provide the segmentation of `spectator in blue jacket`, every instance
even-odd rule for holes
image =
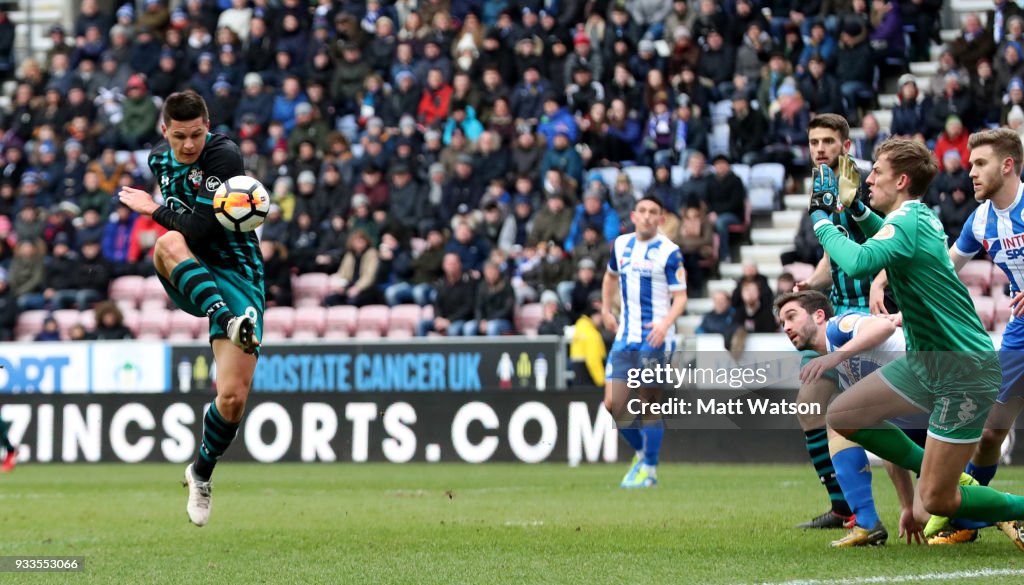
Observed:
[[[103,233],[102,250],[103,256],[112,263],[115,277],[130,273],[130,265],[128,259],[128,253],[131,241],[131,235],[136,217],[129,207],[118,203],[114,216],[108,222]]]
[[[543,180],[549,170],[556,169],[575,180],[578,185],[582,182],[583,174],[583,162],[581,157],[572,145],[574,139],[570,137],[569,129],[560,125],[556,130],[553,141],[542,159],[539,180]]]
[[[308,103],[308,100],[302,92],[300,82],[298,78],[294,76],[289,76],[284,80],[282,93],[278,94],[274,100],[271,119],[282,123],[286,133],[290,133],[296,123],[295,108],[302,103]]]
[[[611,242],[619,235],[620,227],[618,215],[604,199],[601,191],[591,188],[585,192],[582,203],[577,205],[568,236],[564,246],[566,252],[571,253],[573,249],[582,239],[583,233],[587,227],[593,227],[604,236],[605,241]]]
[[[575,119],[568,109],[560,106],[558,95],[552,91],[544,96],[543,109],[538,128],[538,132],[546,138],[549,151],[553,148],[555,135],[559,129],[563,129],[566,133],[570,142],[575,143],[577,139],[578,129]]]
[[[462,221],[456,225],[453,239],[447,243],[444,249],[446,253],[453,253],[458,255],[465,271],[469,273],[475,278],[479,278],[483,265],[490,255],[490,247],[486,240],[479,235],[474,233],[468,222]]]
[[[918,134],[924,135],[925,130],[932,108],[932,102],[929,96],[920,94],[917,79],[914,75],[908,73],[901,76],[898,82],[899,87],[898,102],[892,109],[892,120],[890,128],[892,136],[911,137]]]

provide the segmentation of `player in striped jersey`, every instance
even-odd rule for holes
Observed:
[[[831,304],[822,293],[815,291],[802,291],[781,295],[774,303],[782,328],[796,348],[811,359],[804,362],[801,373],[802,384],[837,383],[844,391],[882,366],[904,355],[906,347],[903,332],[891,319],[872,316],[865,312],[851,311],[835,316]],[[855,514],[856,522],[846,536],[831,543],[834,548],[884,544],[889,536],[875,508],[872,492],[872,474],[866,451],[829,428],[828,445],[839,483]],[[924,513],[914,514],[914,488],[909,472],[886,461],[886,469],[897,491],[901,507],[900,535],[921,543]],[[928,421],[920,417],[893,421],[908,433],[920,437]]]
[[[958,271],[971,259],[984,249],[994,262],[1008,277],[1015,310],[1003,333],[999,356],[1002,374],[1002,384],[994,406],[989,414],[977,449],[966,471],[983,485],[988,485],[996,473],[1003,443],[1024,407],[1024,358],[1024,302],[1024,239],[1024,186],[1020,179],[1024,151],[1016,133],[1006,128],[974,133],[969,140],[971,172],[976,198],[981,204],[968,218],[958,239],[949,250],[950,258]],[[938,538],[953,543],[973,540],[982,524],[965,521],[954,521],[953,527],[945,530]]]
[[[186,511],[192,523],[200,527],[208,523],[212,493],[211,477],[215,464],[237,434],[256,365],[264,306],[263,264],[255,233],[237,233],[226,230],[213,215],[212,197],[223,181],[245,173],[238,147],[223,135],[210,133],[209,113],[203,98],[191,91],[168,95],[163,108],[161,129],[165,139],[153,148],[148,161],[167,205],[157,204],[149,193],[125,186],[118,194],[121,202],[140,214],[152,216],[155,221],[169,230],[155,242],[154,264],[167,293],[179,308],[197,316],[209,317],[210,338],[217,366],[217,395],[205,414],[201,441],[194,462],[186,468],[184,484],[190,489]]]
[[[1024,498],[963,481],[963,471],[981,436],[983,424],[1000,387],[999,363],[990,339],[979,320],[967,289],[953,271],[941,222],[920,199],[938,170],[933,154],[922,144],[907,139],[889,139],[877,148],[874,166],[868,182],[872,204],[886,215],[885,219],[858,203],[847,209],[870,238],[861,246],[841,235],[829,219],[838,198],[838,180],[826,165],[813,172],[814,189],[809,209],[820,242],[833,259],[853,276],[873,274],[885,267],[895,297],[901,308],[908,349],[906,356],[887,364],[840,395],[828,408],[828,426],[884,459],[920,474],[918,489],[924,509],[934,515],[997,522],[1024,519]],[[924,450],[887,420],[921,411],[930,413],[927,441]],[[1014,542],[1024,551],[1020,536]]]
[[[828,493],[832,507],[818,516],[796,527],[800,528],[849,528],[853,526],[853,514],[840,486],[829,454],[828,441],[824,415],[798,415],[805,438],[805,447],[823,486]],[[815,165],[825,164],[847,181],[843,186],[858,196],[862,181],[848,153],[851,147],[849,122],[841,116],[834,114],[822,114],[814,117],[809,124],[808,138],[810,150]],[[872,294],[872,275],[855,278],[830,259],[826,252],[810,278],[796,284],[796,290],[828,290],[830,302],[839,314],[855,310],[867,311]],[[835,385],[826,383],[801,384],[798,396],[798,402],[820,405],[822,414],[835,394]],[[848,214],[838,211],[831,213],[831,219],[841,233],[855,242],[863,243],[867,237]]]
[[[686,276],[679,247],[657,230],[664,220],[663,205],[655,196],[647,195],[636,202],[630,217],[635,226],[636,232],[618,236],[613,243],[607,270],[602,285],[602,304],[606,326],[617,333],[607,361],[604,405],[616,420],[621,434],[636,454],[620,487],[649,487],[656,484],[656,470],[664,429],[661,417],[642,416],[633,420],[626,410],[629,393],[626,379],[639,369],[668,364],[668,357],[675,348],[675,323],[686,307]],[[641,388],[641,398],[649,402],[656,399],[658,388]],[[610,312],[617,294],[621,313],[616,317]]]

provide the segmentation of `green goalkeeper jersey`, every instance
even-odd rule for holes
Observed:
[[[853,277],[869,276],[885,268],[895,298],[903,313],[903,323],[908,351],[943,351],[994,352],[994,347],[976,312],[968,291],[957,275],[948,254],[946,236],[940,220],[927,206],[916,200],[905,202],[884,219],[869,210],[855,219],[869,239],[860,245],[846,237],[828,220],[820,220],[813,226],[823,248],[836,263]]]

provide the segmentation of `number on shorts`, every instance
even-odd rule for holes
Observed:
[[[943,405],[940,415],[939,424],[945,424],[946,414],[947,416],[948,408],[950,403],[950,399],[948,397],[939,398]]]

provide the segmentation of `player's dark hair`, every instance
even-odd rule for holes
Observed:
[[[832,318],[835,314],[834,309],[827,296],[820,292],[812,290],[786,293],[778,296],[774,302],[774,311],[777,316],[780,312],[782,307],[791,302],[796,301],[805,310],[810,314],[813,314],[820,310],[824,311],[826,319]]]
[[[826,113],[814,116],[810,121],[808,127],[808,131],[819,128],[822,128],[838,132],[843,143],[850,138],[850,127],[848,121],[843,117],[837,114]]]
[[[1008,128],[999,128],[980,131],[971,135],[968,141],[968,147],[971,151],[982,146],[991,146],[994,152],[1000,159],[1000,163],[1006,158],[1011,158],[1014,163],[1014,171],[1016,175],[1020,176],[1024,159],[1024,148],[1018,135],[1015,131]]]
[[[658,206],[661,211],[664,211],[665,207],[663,202],[654,194],[649,193],[644,195],[639,199],[638,199],[634,205],[634,210],[642,201],[648,201],[654,203]]]
[[[204,122],[209,122],[209,113],[205,101],[199,94],[192,90],[172,93],[165,101],[163,108],[162,118],[165,125],[169,126],[173,119],[180,122],[194,120],[201,117]]]
[[[901,138],[891,138],[886,140],[876,148],[875,153],[876,162],[884,155],[896,175],[906,175],[909,181],[908,192],[914,197],[920,197],[924,195],[938,172],[938,166],[933,153],[923,144],[913,140]],[[1018,148],[1021,143],[1018,137]]]

